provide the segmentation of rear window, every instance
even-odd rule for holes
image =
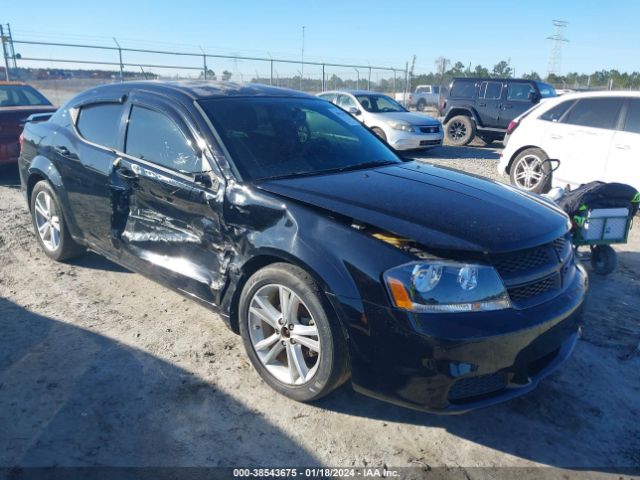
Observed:
[[[556,97],[557,93],[554,88],[550,85],[542,82],[536,82],[536,84],[539,90],[540,94],[542,98],[547,98]]]
[[[119,140],[118,135],[121,117],[123,110],[123,105],[114,103],[105,103],[101,104],[91,105],[80,108],[79,116],[76,125],[81,136],[91,142],[103,146],[116,149],[119,148]]]
[[[475,81],[462,81],[455,81],[452,86],[450,93],[451,98],[452,97],[469,98],[473,98],[475,94]]]
[[[564,114],[576,101],[566,101],[559,104],[550,109],[544,113],[539,117],[542,120],[550,121],[554,122],[558,122]]]
[[[635,98],[630,100],[627,116],[624,127],[624,131],[635,133],[640,133],[640,99]]]
[[[607,129],[614,129],[616,125],[623,102],[623,98],[607,97],[602,98],[587,98],[579,100],[575,106],[567,114],[561,123],[565,123],[589,127]]]
[[[0,107],[30,106],[51,105],[51,104],[45,97],[32,87],[25,85],[0,85]]]

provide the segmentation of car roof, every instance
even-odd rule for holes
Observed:
[[[197,100],[210,98],[231,97],[291,97],[314,98],[313,96],[294,90],[269,86],[256,83],[242,83],[223,81],[190,80],[174,81],[146,80],[142,81],[121,82],[101,85],[84,92],[74,99],[74,103],[87,101],[97,97],[116,96],[125,94],[135,90],[158,93],[164,96],[190,100]]]
[[[481,77],[456,77],[451,80],[454,81],[476,81],[474,82],[483,81],[491,81],[510,82],[508,81],[515,82],[528,82],[547,83],[547,82],[540,80],[527,79],[519,78],[503,78]]]
[[[342,89],[340,90],[331,90],[323,92],[318,93],[318,95],[326,94],[339,93],[345,93],[353,95],[381,95],[388,96],[381,92],[377,92],[359,89]]]
[[[640,91],[620,90],[598,90],[600,91],[579,92],[567,93],[557,97],[553,98],[559,100],[577,99],[581,98],[600,97],[631,97],[640,98]]]

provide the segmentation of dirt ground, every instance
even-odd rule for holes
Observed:
[[[458,416],[441,417],[408,410],[361,396],[347,385],[316,404],[304,405],[281,397],[265,385],[247,361],[239,337],[228,331],[214,314],[143,277],[127,271],[91,253],[69,264],[53,263],[39,250],[14,171],[3,169],[0,174],[0,466],[337,466],[452,467],[548,465],[610,473],[621,467],[640,467],[640,228],[634,228],[629,244],[618,247],[619,268],[606,279],[592,274],[584,334],[570,360],[529,395],[504,404]],[[443,148],[433,151],[426,160],[495,177],[496,150],[467,147],[459,149]]]

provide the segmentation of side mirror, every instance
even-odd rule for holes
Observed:
[[[531,91],[528,95],[528,99],[534,103],[536,103],[540,100],[540,96],[537,92]]]
[[[212,187],[214,183],[212,180],[211,176],[207,173],[198,173],[194,174],[194,183],[195,183],[202,186],[206,188],[210,188]]]
[[[355,115],[359,115],[362,113],[361,110],[355,107],[349,107],[348,111],[349,111],[350,114]]]

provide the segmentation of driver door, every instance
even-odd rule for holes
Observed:
[[[113,201],[112,236],[124,262],[159,279],[163,282],[212,304],[218,304],[218,295],[225,283],[221,268],[226,254],[221,225],[222,209],[221,196],[216,195],[216,187],[220,187],[220,180],[211,172],[207,159],[194,146],[196,142],[184,117],[167,105],[144,96],[132,96],[128,114],[124,155],[115,161],[111,184]]]

